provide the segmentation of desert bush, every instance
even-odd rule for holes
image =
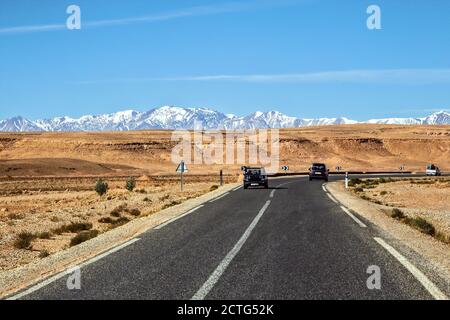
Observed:
[[[123,225],[129,222],[130,220],[126,217],[121,217],[115,220],[111,223],[112,227],[115,228]]]
[[[397,208],[393,208],[395,209],[392,209],[391,217],[395,219],[401,220],[405,218],[405,216],[403,212],[399,209]]]
[[[114,220],[110,217],[103,217],[99,219],[98,222],[101,223],[113,223]]]
[[[37,234],[36,237],[40,239],[50,239],[51,237],[51,233],[49,232],[41,232]]]
[[[114,210],[110,212],[110,215],[114,217],[120,217],[121,215],[121,211],[117,210],[119,209],[118,208],[114,209]]]
[[[363,192],[364,190],[364,189],[360,187],[357,187],[353,190],[356,192]]]
[[[134,190],[136,186],[136,181],[134,177],[128,177],[126,181],[125,187],[129,192],[130,190],[130,192]]]
[[[23,232],[19,233],[14,243],[14,246],[18,249],[27,249],[31,247],[31,244],[34,239],[35,239],[35,235],[29,232]]]
[[[448,235],[446,235],[441,232],[436,232],[435,235],[436,239],[437,239],[445,243],[450,244],[450,236]]]
[[[435,235],[436,231],[433,225],[426,220],[420,217],[415,217],[417,218],[408,218],[406,222],[413,227],[417,229],[423,233],[433,236]]]
[[[382,196],[387,194],[387,191],[382,191],[381,190],[380,195],[382,195]]]
[[[56,234],[69,233],[76,233],[80,231],[84,231],[92,229],[92,223],[78,222],[80,223],[73,223],[66,225],[62,226],[52,230],[52,233]]]
[[[210,187],[210,191],[213,191],[218,189],[220,187],[217,185],[213,185]]]
[[[77,235],[72,238],[70,242],[70,246],[74,246],[91,239],[96,237],[98,234],[99,233],[98,230],[87,230],[83,231],[80,231]]]
[[[352,178],[348,183],[349,186],[356,186],[356,185],[361,183],[362,181],[358,178]]]
[[[96,183],[95,187],[95,191],[101,196],[102,196],[107,193],[108,189],[108,183],[103,180],[104,179],[99,179]]]
[[[8,219],[13,220],[20,220],[24,218],[25,216],[23,214],[11,213],[7,215]]]
[[[145,202],[152,202],[152,200],[150,198],[146,197],[142,200]]]
[[[138,209],[136,208],[131,210],[130,209],[129,214],[135,216],[139,216],[141,213],[142,212]]]
[[[39,257],[40,258],[44,258],[50,255],[50,253],[46,250],[42,250],[41,252],[40,250]]]

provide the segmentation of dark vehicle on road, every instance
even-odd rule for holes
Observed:
[[[253,167],[247,167],[244,172],[244,189],[246,189],[251,186],[264,186],[267,190],[268,188],[268,177],[266,173],[264,168]]]
[[[326,181],[328,181],[329,169],[327,169],[326,165],[322,163],[313,163],[311,167],[309,169],[309,181],[312,181],[312,179],[322,179]]]

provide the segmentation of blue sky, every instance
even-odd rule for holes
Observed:
[[[143,0],[121,1],[93,0],[1,0],[0,5],[0,119],[20,115],[33,119],[67,115],[75,117],[85,114],[99,114],[133,108],[142,111],[163,105],[174,105],[190,107],[210,107],[226,113],[244,115],[259,110],[277,110],[296,117],[321,117],[344,116],[357,120],[385,117],[424,116],[436,110],[450,109],[450,2],[446,0],[370,0],[244,0],[240,1],[204,0]],[[382,13],[382,30],[368,30],[366,26],[366,8],[373,3],[379,5]],[[68,15],[65,10],[72,3],[81,7],[82,30],[66,30],[65,25]]]

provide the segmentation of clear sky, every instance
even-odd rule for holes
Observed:
[[[296,117],[322,117],[345,116],[357,120],[385,117],[423,116],[437,110],[450,109],[450,0],[240,0],[116,0],[0,0],[0,119],[20,115],[33,119],[67,115],[75,117],[85,114],[97,114],[129,109],[144,111],[163,105],[175,105],[187,107],[209,107],[223,112],[243,115],[259,110],[277,110]],[[381,9],[382,30],[368,30],[366,7],[376,3]],[[81,9],[81,30],[66,29],[67,7],[76,3]]]

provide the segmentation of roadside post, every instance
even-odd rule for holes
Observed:
[[[281,168],[284,172],[285,173],[289,170],[289,166],[282,166],[282,168]]]
[[[182,193],[183,191],[183,182],[184,184],[183,178],[183,174],[186,172],[188,172],[187,166],[186,166],[184,161],[181,161],[179,165],[177,167],[176,172],[180,173],[180,189]]]
[[[348,172],[346,172],[345,175],[345,188],[348,189]]]
[[[341,171],[342,167],[340,166],[336,166],[335,168],[338,173]]]
[[[220,186],[223,186],[223,170],[220,170]]]
[[[401,165],[400,168],[399,168],[402,174],[404,173],[405,167],[404,165]]]

